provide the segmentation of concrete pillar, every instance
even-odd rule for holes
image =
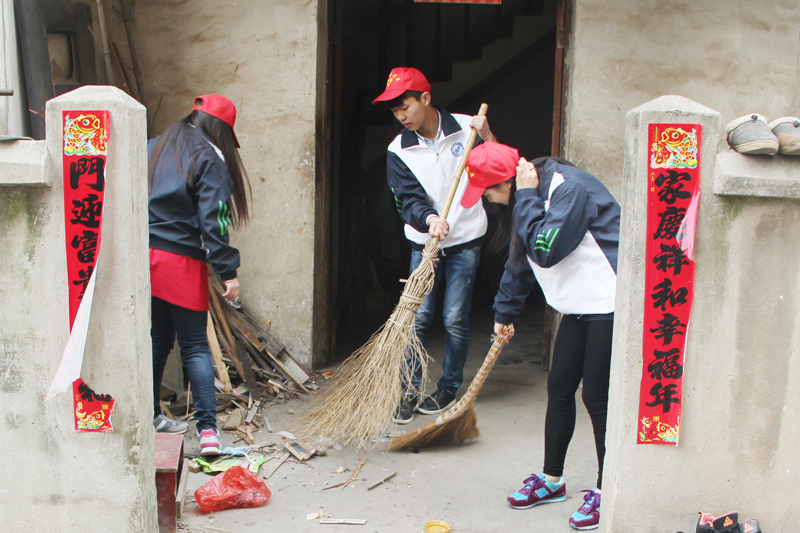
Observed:
[[[0,411],[4,447],[0,501],[4,531],[84,531],[157,532],[157,519],[154,474],[154,431],[152,425],[152,368],[149,329],[149,269],[148,260],[146,127],[145,108],[115,87],[86,86],[47,102],[46,170],[49,179],[18,179],[5,184],[6,162],[0,150],[0,265]],[[81,377],[97,392],[114,396],[113,433],[81,433],[74,431],[72,396],[66,392],[43,404],[43,400],[57,368],[69,333],[62,177],[62,110],[110,110],[111,120],[102,239],[93,307]],[[32,159],[40,151],[31,149]]]
[[[629,111],[626,116],[625,151],[621,205],[622,213],[618,269],[618,276],[606,445],[607,449],[604,469],[601,523],[603,531],[626,532],[676,531],[689,527],[680,518],[695,516],[700,507],[713,512],[714,506],[705,507],[698,495],[707,496],[704,488],[693,486],[694,476],[687,458],[697,450],[697,438],[705,440],[705,428],[696,427],[693,418],[697,410],[703,407],[693,403],[692,386],[708,377],[697,375],[696,359],[703,356],[694,350],[686,349],[681,438],[679,447],[637,444],[639,391],[642,369],[643,318],[645,298],[645,270],[648,176],[648,128],[650,123],[700,123],[703,127],[700,156],[701,202],[712,195],[715,160],[719,148],[720,114],[713,110],[680,96],[664,96]],[[695,254],[698,277],[704,257],[696,239]],[[695,304],[688,338],[694,339],[692,327],[698,318],[698,310]],[[728,505],[724,505],[719,513],[731,511]],[[703,292],[702,286],[696,284],[695,292]],[[698,222],[697,234],[705,229]]]
[[[693,531],[699,510],[719,515],[736,510],[742,519],[757,517],[764,531],[788,531],[794,528],[793,516],[798,507],[794,495],[800,463],[798,452],[800,405],[800,287],[796,273],[800,258],[800,216],[798,160],[790,157],[746,156],[730,152],[719,154],[722,124],[719,113],[680,96],[663,96],[627,113],[617,300],[613,346],[601,531],[615,532]],[[700,123],[703,127],[700,160],[701,194],[695,238],[695,300],[688,329],[684,368],[680,445],[676,446],[636,445],[639,388],[642,370],[647,168],[647,130],[649,123]]]

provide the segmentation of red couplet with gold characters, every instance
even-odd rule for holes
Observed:
[[[703,127],[699,124],[649,124],[648,157],[647,231],[643,347],[643,365],[640,393],[637,443],[677,445],[679,440],[682,402],[682,384],[686,343],[693,300],[695,264],[693,258],[694,238],[700,194],[700,145]]]

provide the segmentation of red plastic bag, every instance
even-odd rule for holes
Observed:
[[[252,472],[240,466],[235,466],[218,475],[200,487],[195,492],[195,500],[203,511],[210,512],[239,507],[256,507],[265,505],[271,496],[271,492],[262,479]]]

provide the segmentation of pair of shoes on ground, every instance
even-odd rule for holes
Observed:
[[[541,504],[561,502],[566,501],[566,484],[562,476],[557,482],[547,481],[544,474],[534,474],[523,481],[524,487],[510,495],[506,500],[513,509],[527,509]],[[584,502],[581,506],[569,519],[569,524],[573,529],[582,530],[591,530],[599,527],[601,492],[595,489],[581,491],[586,493],[584,497]]]
[[[731,148],[739,153],[752,155],[761,154],[773,155],[774,154],[800,156],[800,120],[796,117],[785,117],[777,119],[768,124],[765,118],[759,114],[751,114],[739,118],[730,122],[726,127],[727,141]]]
[[[719,517],[715,517],[709,513],[701,513],[696,526],[696,533],[761,533],[757,519],[749,519],[740,523],[738,520],[738,513],[732,512]]]
[[[407,392],[392,419],[394,423],[402,425],[410,423],[413,419],[415,411],[427,415],[438,414],[445,411],[451,407],[456,403],[456,391],[451,389],[442,388],[438,388],[435,392],[424,400],[420,402],[419,394]]]

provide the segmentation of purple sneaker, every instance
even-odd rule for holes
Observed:
[[[506,500],[513,509],[527,509],[543,503],[552,503],[565,501],[566,497],[566,484],[562,477],[557,484],[545,480],[544,474],[535,474],[524,480],[524,487],[509,496]]]
[[[580,491],[587,493],[584,497],[584,504],[569,518],[569,523],[572,528],[579,530],[589,530],[599,528],[601,493],[595,489]]]

